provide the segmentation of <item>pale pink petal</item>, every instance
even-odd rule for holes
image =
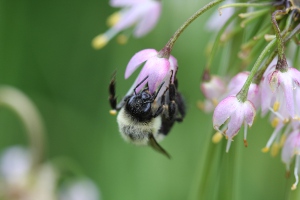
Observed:
[[[237,95],[237,94],[241,89],[245,82],[249,74],[249,72],[241,72],[239,73],[235,76],[233,77],[229,83],[227,89],[228,87],[228,94],[226,95]]]
[[[215,128],[219,128],[232,114],[237,108],[238,106],[239,108],[240,103],[235,96],[229,96],[221,101],[217,106],[214,111],[213,118],[213,125]]]
[[[118,31],[121,31],[134,25],[139,19],[144,12],[144,7],[140,6],[134,6],[126,10],[122,10],[121,14],[121,18],[112,28]]]
[[[286,103],[286,107],[291,117],[294,117],[295,112],[294,107],[294,102],[293,85],[292,80],[289,74],[287,73],[280,73],[279,79],[281,83],[282,84],[280,84],[283,90],[285,98]]]
[[[258,110],[260,108],[261,102],[261,98],[260,94],[261,96],[260,87],[256,84],[252,83],[250,86],[248,93],[248,100],[252,102],[256,110]]]
[[[173,70],[173,73],[177,72],[178,66],[177,59],[171,55],[170,55],[169,59],[170,65],[170,70]],[[172,82],[174,82],[174,77],[175,77],[173,74]]]
[[[230,118],[230,120],[228,124],[228,128],[226,132],[225,132],[229,139],[232,139],[239,131],[244,120],[244,113],[242,108],[241,107],[242,104],[240,103],[237,107],[232,114]]]
[[[110,5],[113,7],[118,7],[131,6],[136,4],[146,2],[150,0],[110,0]]]
[[[252,126],[253,121],[256,113],[255,109],[253,105],[250,101],[246,101],[245,103],[244,101],[243,108],[244,116],[246,123],[250,126]]]
[[[300,71],[294,68],[289,68],[288,72],[290,76],[297,85],[300,86]]]
[[[128,64],[126,68],[125,75],[125,79],[127,79],[141,64],[150,58],[156,55],[157,55],[157,51],[154,49],[146,49],[138,52],[132,57]]]
[[[269,111],[269,107],[274,103],[275,99],[274,95],[271,90],[269,84],[268,78],[264,78],[261,82],[260,84],[261,94],[261,106],[262,116],[263,116]]]
[[[225,84],[222,79],[218,76],[216,76],[212,75],[210,80],[209,81],[205,81],[199,86],[201,86],[201,90],[204,95],[207,99],[214,100],[219,100],[219,99],[224,93],[226,89],[225,88]]]
[[[157,23],[161,12],[161,2],[157,1],[150,1],[152,2],[148,2],[146,6],[147,6],[147,11],[144,13],[143,14],[137,24],[134,31],[134,35],[137,37],[141,37],[148,33],[148,32],[152,30]]]
[[[170,55],[169,59],[170,65],[171,70],[177,71],[178,65],[177,60],[174,56]]]
[[[300,136],[299,131],[294,131],[291,133],[290,134],[285,142],[284,146],[282,150],[282,154],[281,157],[283,162],[289,165],[291,162],[295,152],[295,150],[299,148],[300,146]]]
[[[168,60],[164,58],[153,57],[146,62],[139,76],[138,82],[142,81],[144,77],[148,75],[149,76],[147,81],[148,83],[150,93],[153,93],[162,82],[165,77],[168,73],[170,68],[170,64]],[[139,90],[143,87],[140,87],[136,90]]]

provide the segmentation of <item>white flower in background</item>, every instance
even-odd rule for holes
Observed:
[[[59,200],[100,200],[100,194],[95,184],[90,180],[86,179],[81,179],[83,180],[75,180],[77,181],[70,182],[62,187],[62,189],[59,195]]]
[[[33,170],[31,166],[31,156],[28,150],[22,147],[18,146],[13,146],[15,147],[8,148],[2,155],[0,159],[0,193],[1,191],[0,198],[8,199],[21,200],[56,200],[55,195],[55,191],[57,179],[57,175],[55,171],[51,165],[47,163],[41,165],[37,167]]]

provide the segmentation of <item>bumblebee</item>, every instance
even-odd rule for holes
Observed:
[[[113,76],[109,86],[109,91],[110,95],[109,100],[111,107],[114,111],[119,111],[117,118],[120,133],[124,140],[137,145],[148,145],[159,152],[170,158],[170,155],[159,144],[170,131],[175,122],[181,122],[185,115],[185,109],[186,107],[182,95],[177,90],[178,82],[176,78],[174,78],[174,84],[172,81],[173,71],[171,71],[171,75],[169,83],[162,95],[158,96],[165,82],[164,81],[152,95],[147,86],[139,92],[136,92],[136,89],[147,80],[148,76],[135,86],[132,94],[125,96],[121,102],[117,106],[117,100],[115,94],[115,76]]]

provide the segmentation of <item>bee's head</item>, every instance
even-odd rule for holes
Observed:
[[[126,110],[134,117],[141,120],[145,120],[149,119],[149,116],[151,119],[152,114],[151,105],[153,101],[152,99],[152,95],[146,91],[141,91],[143,92],[136,94],[132,94],[134,95],[130,96],[126,103]]]

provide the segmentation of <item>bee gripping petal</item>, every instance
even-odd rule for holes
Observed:
[[[127,79],[139,66],[150,58],[156,55],[157,55],[157,51],[154,49],[146,49],[141,51],[140,51],[135,54],[131,59],[128,64],[126,68],[125,75],[125,79]]]

